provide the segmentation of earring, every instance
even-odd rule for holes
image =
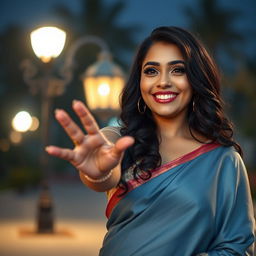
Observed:
[[[140,107],[141,96],[138,100],[137,105],[138,111],[140,114],[144,114],[146,110],[146,105],[144,105],[143,110],[143,112]]]
[[[193,99],[192,108],[193,108],[193,112],[195,112],[195,101]]]

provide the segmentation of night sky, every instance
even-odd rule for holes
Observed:
[[[126,9],[121,13],[120,13],[118,22],[125,25],[130,24],[140,24],[142,28],[142,31],[136,35],[136,41],[141,41],[154,27],[162,25],[173,25],[187,27],[188,21],[183,12],[183,6],[190,6],[197,8],[198,1],[194,0],[130,0],[126,0]],[[53,13],[53,6],[60,4],[64,4],[75,12],[78,12],[80,7],[80,0],[42,0],[44,1],[26,0],[22,1],[18,0],[2,0],[0,6],[0,32],[4,30],[9,24],[16,23],[21,24],[31,30],[35,27],[46,22],[50,22],[59,23],[56,16]],[[256,15],[256,0],[218,0],[220,5],[230,9],[240,10],[241,15],[234,25],[241,31],[246,32],[255,27]],[[104,0],[105,4],[110,4],[119,0]]]

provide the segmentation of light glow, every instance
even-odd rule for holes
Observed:
[[[120,77],[108,77],[104,76],[102,77],[84,77],[83,83],[86,101],[88,105],[91,110],[102,109],[107,109],[118,110],[120,109],[119,102],[119,96],[121,92],[124,85],[124,80]]]
[[[66,33],[62,30],[56,27],[42,27],[33,31],[30,36],[31,38],[31,43],[33,50],[37,57],[41,59],[45,63],[49,62],[52,58],[55,58],[59,56],[63,49],[65,44],[66,38]]]
[[[38,129],[39,125],[39,121],[37,117],[33,116],[32,117],[32,123],[29,129],[29,131],[36,131]]]
[[[103,96],[107,96],[110,92],[110,88],[108,83],[103,83],[99,85],[98,88],[98,93]]]
[[[17,113],[13,119],[12,121],[12,125],[14,129],[15,130],[19,132],[25,132],[29,130],[32,124],[32,118],[29,113],[25,111],[20,111],[22,112]]]
[[[20,132],[16,131],[11,131],[10,134],[10,141],[15,144],[17,144],[21,142],[22,138],[22,136]]]

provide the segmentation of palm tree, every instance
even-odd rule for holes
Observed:
[[[66,25],[68,31],[72,33],[72,41],[82,36],[88,35],[92,34],[100,37],[104,39],[109,45],[111,50],[116,57],[117,61],[124,64],[123,53],[128,53],[135,48],[136,44],[133,38],[134,33],[138,32],[141,28],[137,25],[122,26],[117,23],[117,19],[120,13],[124,10],[125,6],[125,1],[118,1],[111,5],[106,6],[102,0],[80,0],[81,4],[81,9],[80,13],[76,14],[71,12],[72,11],[63,5],[55,6],[55,13],[63,20]],[[87,54],[91,51],[87,51],[86,58],[82,58],[84,59],[89,58]]]
[[[194,9],[191,7],[186,7],[185,11],[189,20],[189,26],[192,31],[198,35],[217,59],[219,60],[219,51],[224,50],[220,53],[226,52],[232,57],[236,57],[238,52],[234,45],[237,42],[241,42],[243,38],[240,33],[237,32],[234,27],[234,21],[238,18],[240,14],[238,10],[224,9],[218,5],[217,1],[213,0],[199,0],[199,9]]]

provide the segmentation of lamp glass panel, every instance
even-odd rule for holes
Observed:
[[[119,103],[119,96],[123,87],[124,83],[123,79],[119,77],[111,77],[104,76],[100,77],[86,77],[83,82],[84,86],[84,90],[87,104],[91,110],[98,109],[110,109],[117,110],[120,108]]]

